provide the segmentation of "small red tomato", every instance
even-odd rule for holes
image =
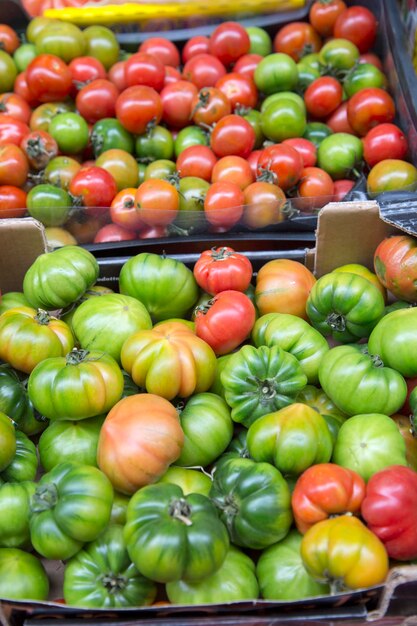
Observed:
[[[243,292],[249,287],[253,273],[253,267],[248,257],[227,246],[223,246],[203,251],[194,266],[193,270],[194,276],[199,287],[209,294],[214,295],[222,291],[229,290],[234,290]]]
[[[69,94],[72,87],[72,76],[71,71],[68,66],[63,60],[56,56],[51,54],[40,54],[32,60],[26,69],[26,76],[28,88],[35,98],[40,102],[63,101]]]
[[[322,169],[317,167],[307,167],[302,170],[299,182],[297,188],[297,198],[294,198],[294,206],[300,210],[306,212],[322,207],[333,200],[334,184],[332,179],[329,174]]]
[[[380,88],[364,88],[356,93],[348,100],[347,113],[349,123],[355,132],[360,136],[365,136],[371,129],[379,124],[393,122],[396,112],[394,100],[386,91]]]
[[[12,143],[19,146],[24,138],[29,134],[30,130],[28,125],[20,120],[4,113],[0,113],[0,144],[8,144]]]
[[[355,185],[355,181],[348,179],[341,179],[334,181],[333,196],[333,202],[340,202],[346,195]]]
[[[388,123],[384,123],[378,125],[373,128],[363,137],[364,155],[364,159],[371,168],[377,163],[386,159],[405,159],[408,152],[408,142],[402,130],[394,124]]]
[[[145,224],[153,226],[165,226],[171,223],[175,218],[178,212],[179,206],[179,195],[177,189],[167,181],[162,179],[149,179],[141,183],[135,194],[135,199],[136,209],[138,216]]]
[[[232,109],[231,104],[225,94],[218,87],[206,87],[202,89],[194,96],[191,104],[192,108],[192,121],[197,125],[203,125],[210,126],[218,121],[223,117],[230,114]]]
[[[281,143],[270,146],[263,149],[259,158],[258,165],[258,177],[267,182],[275,182],[279,187],[285,191],[295,186],[299,181],[303,167],[303,159],[297,150],[290,145]]]
[[[254,177],[250,165],[247,160],[241,157],[232,155],[220,158],[213,168],[211,182],[225,181],[235,183],[243,190],[249,185],[254,182]]]
[[[131,230],[129,230],[117,224],[107,224],[99,229],[94,238],[93,243],[99,243],[118,242],[122,241],[135,240],[137,237],[135,233]]]
[[[258,92],[255,84],[252,78],[238,73],[239,72],[231,72],[221,77],[217,82],[215,86],[225,95],[233,110],[239,105],[250,108],[255,108],[258,100]]]
[[[158,92],[152,88],[145,85],[138,85],[126,88],[118,97],[116,103],[116,116],[125,129],[134,134],[142,134],[146,131],[147,127],[150,122],[158,124],[162,117],[163,109],[161,98]]]
[[[182,50],[182,58],[183,64],[186,64],[191,58],[200,54],[209,54],[209,38],[205,36],[198,35],[190,38],[185,44]]]
[[[299,22],[295,21],[284,26],[276,33],[273,43],[274,52],[290,55],[297,63],[307,52],[311,53],[319,51],[322,45],[321,38],[312,25],[306,22]]]
[[[23,217],[26,213],[26,199],[27,195],[25,191],[13,185],[0,185],[0,218],[14,218]]]
[[[89,124],[94,124],[101,119],[115,117],[115,107],[116,101],[119,95],[119,91],[115,85],[110,81],[106,79],[95,79],[80,89],[76,97],[76,106],[79,113]]]
[[[350,7],[339,15],[335,23],[333,34],[335,38],[347,39],[356,45],[361,53],[364,53],[371,49],[376,39],[377,29],[377,20],[374,14],[365,6],[355,5]]]
[[[183,78],[188,81],[194,84],[199,90],[205,87],[215,86],[216,82],[224,75],[226,74],[226,68],[220,60],[210,54],[203,53],[192,57],[185,63],[183,70]]]
[[[340,14],[346,10],[347,6],[343,0],[315,0],[310,8],[309,15],[309,19],[311,24],[318,33],[323,37],[328,37],[332,35],[335,23]]]
[[[248,53],[250,48],[250,39],[248,34],[244,27],[237,22],[227,21],[217,26],[213,31],[209,39],[209,53],[216,57],[226,66],[228,66],[239,59],[243,55]]]
[[[169,65],[165,65],[165,72],[164,87],[171,84],[175,83],[181,80],[182,78],[180,71],[173,67]]]
[[[208,190],[204,202],[204,210],[207,221],[212,225],[227,230],[236,224],[242,216],[245,199],[244,194],[238,185],[230,182],[220,181],[212,184]]]
[[[196,145],[184,149],[179,155],[176,162],[176,168],[181,178],[190,177],[198,177],[209,182],[211,181],[212,173],[214,167],[217,161],[217,158],[213,151],[208,146]]]
[[[257,229],[275,225],[283,221],[285,218],[284,208],[286,204],[286,197],[281,188],[274,184],[260,181],[261,182],[255,182],[244,189],[245,203],[244,211],[241,222],[247,227],[253,229]]]
[[[291,146],[293,148],[299,153],[302,159],[304,167],[312,167],[316,165],[317,159],[317,148],[315,144],[311,141],[304,138],[290,138],[283,141],[282,140],[282,144]]]
[[[352,134],[354,135],[356,134],[349,122],[347,112],[348,102],[342,102],[331,114],[325,121],[326,125],[329,126],[334,133],[339,133],[339,132]]]
[[[136,231],[146,226],[142,219],[140,218],[136,209],[135,197],[137,190],[136,188],[127,188],[120,191],[114,198],[110,207],[110,215],[112,222],[124,228],[132,231]]]
[[[127,87],[125,72],[125,66],[126,62],[124,59],[123,61],[119,61],[112,66],[109,70],[108,74],[108,78],[118,89],[120,93],[124,91]]]
[[[154,89],[158,92],[163,88],[165,79],[165,67],[161,60],[155,56],[151,54],[143,52],[138,52],[133,54],[126,60],[125,67],[125,76],[127,87],[138,85],[145,85]]]
[[[163,37],[150,37],[140,44],[138,52],[147,53],[155,56],[166,66],[170,66],[175,68],[180,65],[180,54],[176,45],[171,41]]]
[[[230,155],[237,155],[246,158],[253,149],[256,139],[255,131],[249,122],[244,118],[238,115],[232,114],[224,117],[216,124],[211,134],[210,141],[210,146],[215,154],[219,157]]]
[[[26,100],[21,96],[15,93],[8,92],[0,94],[0,113],[8,115],[25,123],[28,124],[32,113],[31,108]]]
[[[233,66],[233,71],[249,78],[254,79],[254,73],[256,68],[260,62],[264,57],[258,54],[250,53],[241,56]]]
[[[335,78],[328,76],[323,76],[314,80],[307,88],[304,94],[304,99],[307,110],[310,115],[316,118],[321,119],[325,118],[338,108],[342,101],[343,93],[343,88],[340,82]]]
[[[103,65],[100,60],[90,56],[86,56],[82,57],[73,58],[68,65],[71,72],[73,86],[70,94],[75,98],[79,90],[88,83],[94,80],[107,78],[107,73]]]
[[[192,116],[194,98],[197,96],[198,90],[194,84],[184,80],[180,80],[164,87],[160,93],[160,97],[163,109],[162,119],[168,126],[180,129],[190,124]]]
[[[72,179],[69,185],[69,192],[76,198],[75,203],[88,209],[89,214],[95,216],[100,216],[106,213],[110,206],[117,192],[117,185],[112,175],[103,168],[94,166],[81,167]]]

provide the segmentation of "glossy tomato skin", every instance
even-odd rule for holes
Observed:
[[[9,115],[0,112],[0,145],[13,144],[20,146],[25,137],[29,134],[30,130],[29,126],[24,122]]]
[[[75,96],[81,85],[82,87],[86,83],[96,79],[107,79],[107,73],[102,63],[94,57],[82,56],[74,59],[68,64],[68,66],[71,72],[73,85],[72,94]]]
[[[248,53],[250,48],[250,41],[249,36],[244,27],[237,22],[226,21],[215,28],[211,34],[209,40],[209,52],[221,61],[225,66],[229,66],[243,55]]]
[[[304,54],[319,51],[321,47],[321,38],[312,25],[306,22],[293,22],[281,28],[275,36],[273,44],[275,53],[285,53],[292,57],[295,61],[299,61]]]
[[[18,187],[22,187],[26,181],[29,170],[29,164],[25,154],[21,148],[14,144],[7,144],[3,145],[0,145],[0,185],[10,185]]]
[[[137,213],[135,205],[135,200],[136,188],[125,188],[116,195],[113,200],[110,207],[110,216],[113,223],[135,232],[145,226],[144,222]]]
[[[373,45],[375,41],[377,30],[377,21],[375,16],[368,8],[361,6],[352,6],[339,15],[335,23],[333,33],[335,37],[348,39],[356,45],[361,53],[367,52]]]
[[[82,167],[75,175],[72,179],[69,186],[69,192],[74,196],[79,198],[83,206],[93,210],[90,213],[99,215],[103,214],[104,210],[110,207],[112,201],[117,193],[117,186],[113,176],[101,167],[92,166],[90,167]]]
[[[328,2],[323,2],[319,0],[310,5],[309,18],[311,24],[318,33],[323,37],[328,37],[332,35],[335,23],[339,15],[347,9],[346,3],[342,0],[331,0]]]
[[[117,187],[117,191],[137,185],[139,180],[139,173],[138,164],[136,160],[132,155],[125,152],[124,150],[115,148],[103,152],[92,164],[107,171],[113,178]]]
[[[164,226],[172,222],[175,218],[179,209],[179,195],[177,189],[167,181],[157,178],[146,180],[140,184],[135,195],[135,200],[136,210],[139,217],[146,225]]]
[[[399,159],[384,159],[373,166],[368,175],[367,182],[367,190],[369,195],[373,197],[385,191],[394,191],[403,189],[409,191],[414,191],[417,187],[417,169],[412,163]]]
[[[185,63],[182,74],[184,79],[194,84],[199,90],[205,87],[215,86],[218,80],[227,73],[226,67],[224,65],[218,58],[210,54],[203,53],[193,56]]]
[[[126,88],[119,96],[116,101],[116,117],[127,131],[136,134],[141,134],[145,132],[148,124],[155,119],[156,124],[161,120],[163,112],[163,105],[159,94],[152,88],[145,85],[137,85]]]
[[[300,180],[297,186],[297,196],[294,200],[294,206],[302,211],[309,211],[320,208],[333,200],[334,186],[333,180],[327,172],[320,168],[316,167],[306,167],[301,171]]]
[[[49,591],[49,580],[46,572],[39,558],[28,552],[19,548],[2,548],[0,551],[0,569],[1,577],[0,592],[3,597],[18,600],[30,599],[34,601],[43,601],[47,599]]]
[[[361,90],[355,94],[348,100],[347,113],[349,123],[355,132],[360,136],[365,136],[369,130],[381,123],[389,123],[393,121],[395,116],[395,104],[391,96],[385,90],[375,87],[369,87]]]
[[[255,181],[250,166],[246,160],[238,156],[232,155],[230,156],[225,156],[218,160],[213,169],[211,181],[214,183],[222,180],[235,183],[243,190],[252,183]]]
[[[263,58],[263,56],[259,54],[253,53],[247,53],[249,54],[242,55],[234,65],[233,67],[234,71],[249,78],[254,79],[254,73],[256,68],[259,63]]]
[[[153,55],[159,58],[165,66],[166,65],[177,68],[180,64],[180,54],[176,44],[162,37],[150,37],[139,45],[139,52],[145,52]]]
[[[163,109],[162,120],[171,127],[180,129],[188,126],[192,117],[194,105],[194,100],[198,93],[198,87],[191,82],[184,80],[179,80],[172,84],[165,86],[162,90],[160,96]]]
[[[190,59],[194,56],[204,53],[209,53],[209,38],[205,36],[198,36],[198,35],[190,38],[185,44],[182,50],[182,60],[184,64]]]
[[[258,92],[253,79],[235,71],[224,75],[216,83],[216,88],[220,90],[226,97],[234,111],[238,105],[250,108],[255,108],[258,101]]]
[[[17,69],[12,57],[6,52],[0,49],[0,68],[1,72],[0,89],[1,92],[9,92],[13,90],[14,86],[15,80],[18,74]]]
[[[257,229],[262,228],[279,223],[285,219],[285,214],[284,210],[286,203],[286,197],[282,189],[272,183],[262,182],[255,182],[244,188],[244,209],[241,220],[243,224],[249,228]]]
[[[26,213],[26,200],[27,196],[26,192],[18,187],[11,185],[0,185],[0,218],[8,218],[23,217]]]
[[[363,138],[364,150],[364,159],[371,168],[377,163],[385,159],[405,159],[408,152],[408,142],[402,130],[394,124],[388,123],[383,123],[371,129]]]
[[[275,101],[270,103],[260,114],[260,119],[261,129],[266,138],[277,144],[286,139],[302,136],[306,128],[306,115],[303,104],[302,108],[294,99],[289,97],[280,97]]]
[[[101,61],[107,71],[118,61],[120,49],[118,41],[114,32],[105,26],[97,25],[93,25],[84,29],[83,32],[87,44],[86,49],[86,54],[95,58]]]
[[[210,146],[215,154],[219,157],[230,155],[236,155],[245,158],[250,154],[255,144],[256,137],[255,132],[250,123],[239,115],[230,114],[223,117],[215,126],[210,138]]]
[[[362,163],[363,151],[363,146],[359,137],[345,133],[333,133],[322,140],[318,148],[318,166],[323,169],[335,180],[346,178],[353,175],[356,168]]]
[[[198,307],[195,314],[196,335],[209,344],[217,355],[221,355],[229,353],[239,346],[249,335],[255,321],[255,308],[248,296],[240,291],[230,289],[220,291],[205,305]]]
[[[317,148],[314,143],[302,137],[297,138],[293,138],[285,139],[282,143],[290,146],[294,148],[298,151],[302,158],[304,168],[305,167],[315,167],[317,160]]]
[[[69,112],[59,113],[53,117],[48,127],[48,131],[58,144],[60,152],[70,155],[80,153],[88,146],[89,138],[89,130],[87,122],[78,113]]]
[[[102,119],[114,117],[115,113],[115,103],[119,95],[119,91],[115,85],[110,81],[106,79],[95,79],[80,89],[76,97],[76,106],[79,113],[88,123],[93,124]]]
[[[249,259],[244,255],[227,246],[225,246],[203,251],[194,266],[193,271],[194,275],[199,286],[206,292],[213,295],[221,291],[228,290],[245,291],[251,282],[253,271],[252,265]]]
[[[31,168],[38,170],[42,170],[48,165],[49,161],[58,155],[58,147],[57,143],[50,134],[44,131],[39,130],[30,132],[21,142],[20,147],[24,150]]]
[[[100,228],[94,236],[93,243],[100,243],[117,242],[133,240],[137,238],[136,234],[130,230],[116,224],[106,224]]]
[[[133,54],[126,60],[125,67],[125,77],[127,87],[138,85],[146,85],[154,89],[159,92],[164,87],[165,74],[165,70],[163,62],[153,55],[145,52],[138,52]]]
[[[27,124],[29,123],[30,118],[32,111],[27,101],[21,96],[12,92],[7,92],[0,95],[0,111]]]
[[[26,75],[28,87],[35,98],[41,102],[63,101],[69,95],[72,85],[72,77],[71,72],[66,63],[57,56],[50,54],[40,54],[29,64],[26,70]]]
[[[222,181],[212,183],[206,194],[204,201],[204,210],[207,221],[214,226],[225,230],[229,229],[240,220],[242,216],[244,208],[243,209],[245,198],[244,193],[236,183]]]
[[[63,189],[47,183],[34,186],[29,192],[27,198],[27,206],[29,214],[43,223],[47,227],[63,225],[69,217],[70,211],[72,204],[71,198],[67,192]]]
[[[225,115],[229,115],[232,110],[231,104],[224,93],[216,87],[206,87],[199,90],[198,94],[193,97],[192,104],[192,119],[195,124],[200,125],[204,124],[209,125],[213,124],[220,120]]]
[[[335,78],[328,76],[323,76],[312,82],[307,88],[304,94],[305,103],[309,114],[315,118],[322,119],[328,116],[341,104],[343,95],[343,88],[340,82]]]
[[[335,181],[334,182],[334,187],[333,202],[340,202],[355,185],[355,181],[347,179],[340,179]]]
[[[417,294],[415,285],[415,281],[417,274],[417,250],[414,238],[407,235],[398,235],[385,238],[377,247],[374,254],[374,268],[380,282],[400,300],[405,300],[412,303],[416,302]]]
[[[356,134],[350,124],[348,120],[347,112],[348,102],[346,101],[340,104],[325,120],[326,125],[335,133],[346,133],[354,135]]]
[[[273,180],[279,187],[285,191],[290,188],[296,185],[300,178],[303,167],[303,161],[298,151],[290,145],[278,144],[264,148],[259,157],[258,164],[258,175],[265,173],[272,173]]]

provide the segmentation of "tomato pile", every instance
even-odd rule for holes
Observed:
[[[263,29],[226,21],[214,29],[210,37],[194,36],[181,47],[162,37],[150,37],[134,51],[122,51],[114,34],[104,26],[91,26],[83,30],[72,24],[38,17],[29,23],[23,45],[12,28],[0,24],[0,217],[31,215],[42,222],[53,245],[130,240],[203,232],[221,233],[234,229],[272,229],[294,213],[313,213],[329,201],[343,199],[361,175],[367,176],[367,192],[371,198],[385,190],[414,189],[417,184],[417,169],[409,162],[407,140],[397,124],[396,109],[381,62],[373,51],[377,30],[376,16],[358,4],[347,8],[342,0],[312,3],[308,22],[293,22],[279,27],[273,38]]]
[[[64,562],[63,600],[68,605],[102,608],[152,605],[218,603],[254,599],[296,600],[383,584],[392,564],[417,559],[416,507],[417,503],[417,381],[416,239],[404,234],[384,239],[374,252],[374,272],[359,264],[344,265],[317,279],[301,262],[285,259],[270,259],[255,273],[248,257],[225,245],[202,252],[192,267],[172,258],[144,252],[128,259],[121,268],[117,292],[99,285],[98,260],[82,246],[65,246],[38,256],[25,275],[21,292],[2,293],[0,312],[0,574],[0,598],[43,600],[48,597],[50,583],[42,558]]]

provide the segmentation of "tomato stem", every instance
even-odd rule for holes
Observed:
[[[66,365],[77,365],[85,360],[89,354],[89,351],[75,348],[73,348],[66,356]]]
[[[47,311],[46,311],[42,309],[38,309],[36,316],[34,317],[35,321],[39,323],[41,325],[48,325],[52,318]]]
[[[53,483],[46,483],[46,484],[38,486],[32,498],[31,503],[31,512],[36,513],[43,512],[51,509],[55,506],[58,500],[58,491],[56,485]]]
[[[181,498],[172,501],[169,506],[169,515],[175,519],[179,520],[187,526],[191,526],[192,522],[190,518],[191,512],[191,507],[185,499]]]
[[[99,577],[99,580],[106,589],[110,594],[115,594],[125,589],[127,584],[127,580],[124,576],[116,574],[110,573],[106,573]]]
[[[339,332],[344,332],[346,329],[346,318],[341,314],[335,312],[331,312],[327,317],[326,321],[332,330]]]

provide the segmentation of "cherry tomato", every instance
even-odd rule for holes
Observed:
[[[40,130],[36,130],[30,132],[22,141],[20,145],[28,160],[30,167],[35,170],[43,170],[47,166],[51,159],[55,158],[58,153],[58,145],[54,138],[47,132]]]
[[[25,123],[6,114],[0,112],[0,144],[8,144],[13,143],[19,147],[25,136],[29,134],[30,130],[29,126]]]
[[[290,188],[295,186],[300,178],[303,167],[303,162],[302,158],[295,148],[287,144],[276,144],[265,148],[260,155],[258,163],[258,180],[263,178],[268,182],[274,182],[285,191]]]
[[[57,56],[50,54],[40,54],[29,64],[26,70],[26,76],[28,87],[31,92],[36,99],[41,102],[48,102],[64,100],[70,93],[72,86],[72,74],[67,64]]]
[[[13,88],[15,94],[22,98],[33,108],[39,105],[39,101],[28,87],[27,80],[26,70],[18,74],[15,80]]]
[[[180,54],[176,45],[171,41],[162,37],[150,37],[140,44],[139,48],[139,52],[151,54],[158,58],[165,66],[171,66],[177,68],[180,64]]]
[[[395,105],[392,97],[384,90],[380,88],[365,88],[353,95],[348,102],[347,111],[348,121],[355,132],[360,136],[366,135],[368,131],[379,124],[393,121],[395,116]]]
[[[220,78],[227,73],[226,68],[220,60],[216,57],[206,53],[203,53],[193,56],[185,63],[182,74],[184,79],[194,84],[199,90],[205,87],[215,86],[215,85]]]
[[[239,221],[243,213],[243,207],[245,200],[244,194],[238,185],[230,182],[220,181],[212,184],[207,192],[204,202],[204,210],[207,221],[211,224],[226,230],[229,229]]]
[[[73,177],[69,185],[69,191],[76,199],[75,203],[88,209],[89,214],[95,216],[102,216],[110,206],[112,201],[116,195],[117,191],[116,183],[112,175],[102,168],[94,166],[88,167],[81,167],[79,171]]]
[[[60,102],[58,103],[53,102],[49,103],[40,104],[33,112],[30,119],[30,128],[32,131],[37,130],[42,130],[48,132],[51,121],[57,115],[61,113],[71,112],[72,110],[69,104]]]
[[[258,92],[253,79],[235,72],[231,72],[221,77],[217,82],[215,86],[225,95],[233,110],[239,105],[250,108],[255,108],[258,100]]]
[[[391,191],[404,189],[406,190],[415,191],[417,187],[417,170],[414,165],[405,161],[397,159],[386,159],[375,164],[369,173],[367,180],[367,188],[368,192],[372,197],[386,191]]]
[[[211,181],[214,183],[220,181],[224,181],[231,182],[239,186],[243,190],[249,185],[254,182],[254,177],[250,166],[246,159],[241,157],[232,155],[233,156],[226,156],[219,159],[213,168]]]
[[[261,149],[257,149],[255,150],[254,150],[248,155],[247,160],[251,168],[252,173],[254,177],[255,180],[257,176],[257,172],[259,157],[262,151]]]
[[[125,73],[126,83],[128,87],[136,85],[145,85],[154,89],[159,92],[163,88],[165,79],[165,68],[163,63],[155,56],[151,54],[143,52],[137,52],[129,57],[125,63]]]
[[[233,71],[249,78],[254,79],[254,73],[256,68],[260,62],[264,57],[259,54],[252,53],[241,56],[233,66]]]
[[[323,37],[330,37],[333,33],[335,23],[340,14],[346,10],[347,6],[343,0],[327,0],[323,2],[322,0],[317,0],[311,5],[309,13],[309,20],[314,29]]]
[[[73,158],[66,156],[58,156],[51,160],[46,167],[44,172],[45,182],[53,184],[66,190],[68,190],[72,179],[81,168],[81,164]]]
[[[0,185],[9,185],[18,187],[22,187],[26,181],[29,170],[29,164],[23,150],[15,144],[5,144],[0,146]]]
[[[191,105],[192,113],[192,120],[195,124],[205,126],[210,126],[218,121],[223,117],[231,113],[231,104],[225,94],[219,89],[215,87],[205,87],[198,92],[193,98]]]
[[[9,92],[13,90],[14,83],[18,72],[17,68],[14,62],[12,57],[6,52],[0,49],[0,93],[5,92]]]
[[[163,120],[168,126],[180,129],[190,124],[193,108],[193,102],[198,93],[197,87],[193,84],[185,80],[181,80],[166,86],[162,90],[160,96],[163,109]]]
[[[333,200],[334,184],[332,179],[329,174],[322,169],[317,167],[307,167],[302,170],[299,182],[297,188],[297,196],[294,200],[294,204],[296,208],[304,212],[320,208]]]
[[[167,236],[167,230],[166,226],[162,225],[149,225],[139,231],[138,236],[139,239],[149,239],[162,238]]]
[[[283,210],[286,203],[286,197],[281,188],[274,184],[266,182],[255,182],[244,189],[245,207],[241,222],[249,228],[258,229],[275,225],[281,222],[285,219],[285,214]]]
[[[330,115],[325,121],[328,127],[335,133],[348,133],[354,135],[356,134],[349,122],[347,112],[348,102],[346,101],[340,104]]]
[[[334,181],[333,196],[333,202],[339,202],[345,198],[346,194],[355,186],[355,181],[348,179],[341,179]]]
[[[140,184],[135,195],[135,200],[136,208],[139,218],[146,224],[152,226],[165,226],[174,220],[179,210],[179,195],[177,189],[166,180],[158,179],[149,179]]]
[[[67,154],[79,154],[87,147],[89,140],[89,128],[87,123],[81,116],[76,113],[68,112],[63,113],[59,113],[53,117],[49,125],[48,131],[56,141],[60,152]]]
[[[29,125],[29,123],[32,112],[31,108],[26,100],[21,96],[12,92],[6,92],[1,94],[0,95],[0,113],[8,115]]]
[[[119,95],[117,87],[110,81],[106,79],[95,79],[80,89],[76,97],[76,105],[78,112],[89,124],[94,124],[101,119],[115,117],[115,103]]]
[[[182,50],[182,60],[185,65],[191,58],[200,54],[209,54],[209,38],[205,36],[201,36],[197,35],[190,38],[185,44]]]
[[[304,167],[312,167],[316,165],[317,159],[317,146],[312,142],[307,139],[301,138],[293,138],[285,139],[282,144],[291,146],[299,153],[302,159]]]
[[[11,56],[20,45],[20,40],[15,30],[6,24],[0,24],[0,48],[6,52]]]
[[[165,70],[164,87],[170,84],[176,83],[176,82],[180,81],[182,77],[180,71],[173,67],[169,65],[165,65]]]
[[[373,128],[367,133],[363,139],[364,151],[364,159],[369,166],[372,167],[379,162],[386,159],[398,159],[402,160],[406,157],[408,150],[408,142],[402,130],[394,124],[388,123],[383,123]]]
[[[123,241],[134,240],[137,238],[135,233],[131,230],[129,230],[117,224],[106,224],[99,229],[96,234],[94,238],[93,243],[99,243],[118,242]]]
[[[210,141],[210,146],[215,154],[219,157],[230,155],[236,155],[245,158],[249,155],[255,145],[256,137],[255,132],[250,123],[242,117],[238,115],[231,114],[224,117],[216,124],[211,134]]]
[[[86,54],[99,59],[107,70],[115,63],[118,61],[120,51],[120,47],[115,33],[107,27],[99,25],[95,25],[87,27],[82,31],[87,44]]]
[[[366,52],[368,53],[361,54],[358,59],[358,63],[369,63],[374,65],[382,72],[384,71],[383,64],[381,60],[376,54],[371,52]]]
[[[116,63],[109,69],[107,78],[117,87],[120,93],[124,91],[127,87],[127,84],[125,74],[125,65],[127,61],[123,60]]]
[[[273,43],[274,52],[287,54],[297,62],[306,54],[319,51],[322,45],[321,38],[312,25],[306,22],[292,22],[280,28],[275,37]]]
[[[304,94],[304,99],[308,113],[312,116],[319,119],[325,118],[338,108],[342,101],[343,95],[343,88],[340,82],[336,79],[330,76],[323,76],[313,81],[307,88]]]
[[[27,195],[26,192],[18,187],[11,185],[0,185],[0,218],[14,218],[23,217],[26,213],[26,199]]]
[[[248,33],[242,25],[236,22],[226,21],[216,27],[211,34],[209,41],[209,52],[220,60],[225,66],[229,66],[243,55],[248,53],[250,48],[250,39]]]
[[[161,98],[157,91],[145,85],[139,85],[126,88],[118,97],[116,103],[116,116],[125,129],[135,134],[141,134],[145,132],[149,122],[158,124],[162,117],[163,109]]]
[[[176,162],[176,168],[181,178],[188,177],[199,177],[206,181],[210,182],[211,180],[213,168],[217,161],[217,158],[212,149],[207,146],[199,145],[195,145],[184,149],[179,155]]]
[[[71,96],[75,98],[79,90],[87,84],[97,79],[107,79],[107,73],[102,63],[93,57],[84,56],[82,57],[78,57],[74,59],[68,64],[72,77],[72,83]]]
[[[110,216],[113,223],[135,232],[145,226],[136,209],[135,198],[137,188],[125,188],[116,195],[113,200],[110,207]]]
[[[371,49],[376,39],[377,27],[377,21],[375,16],[368,8],[358,5],[354,5],[341,13],[336,20],[333,33],[334,37],[348,39],[358,47],[360,53],[364,53]]]

